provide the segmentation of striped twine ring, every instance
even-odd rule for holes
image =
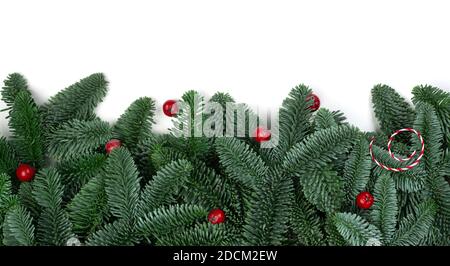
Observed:
[[[419,155],[415,161],[408,165],[404,167],[398,168],[393,168],[385,165],[381,163],[377,160],[373,154],[373,149],[372,151],[374,140],[375,142],[375,137],[372,137],[369,147],[370,154],[373,161],[380,167],[388,171],[401,172],[409,170],[413,168],[419,164],[424,154],[424,141],[419,131],[412,128],[406,128],[395,131],[390,137],[388,143],[388,150],[390,157],[398,161],[403,162],[411,160],[417,153],[417,151],[415,151],[410,155],[406,158],[399,158],[394,155],[391,150],[392,145],[392,141],[393,141],[395,136],[402,132],[410,132],[415,134],[419,139],[421,143],[421,150]]]

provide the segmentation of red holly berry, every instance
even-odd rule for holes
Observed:
[[[19,164],[18,168],[16,170],[16,176],[20,182],[28,182],[32,180],[36,172],[36,169],[33,167],[27,164]]]
[[[163,111],[166,116],[172,117],[176,116],[179,110],[178,105],[176,100],[166,100],[168,101],[164,102],[163,107],[162,106]]]
[[[224,222],[226,217],[224,211],[223,211],[220,209],[214,209],[210,211],[208,215],[208,221],[212,224],[219,224]]]
[[[259,143],[264,142],[270,140],[271,136],[271,132],[267,129],[264,127],[257,127],[255,131],[255,140]]]
[[[117,139],[112,139],[106,143],[105,146],[106,153],[108,153],[108,154],[112,152],[112,150],[121,146],[121,141]]]
[[[374,202],[374,198],[372,194],[366,191],[358,194],[356,198],[356,203],[359,208],[364,209],[368,209],[372,206]]]
[[[313,102],[311,106],[309,106],[309,109],[313,111],[315,111],[319,109],[320,107],[320,100],[318,96],[312,93],[306,97],[306,101],[308,101],[312,100]]]

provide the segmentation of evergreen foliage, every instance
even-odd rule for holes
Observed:
[[[31,164],[39,167],[43,162],[44,156],[44,140],[43,140],[41,119],[38,110],[38,108],[30,94],[25,91],[19,91],[15,96],[14,102],[10,111],[9,127],[11,128],[12,137],[11,141],[12,141],[18,158],[23,162]]]
[[[66,160],[91,154],[95,152],[99,147],[103,146],[111,137],[111,130],[109,124],[98,119],[88,121],[72,120],[64,124],[50,135],[48,153],[52,158],[60,160]]]
[[[153,119],[154,111],[154,104],[153,100],[147,97],[142,97],[135,101],[130,106],[118,120],[114,126],[112,130],[113,137],[119,139],[128,146],[132,147],[137,145],[139,141],[146,138],[150,134],[152,125],[154,123]]]
[[[380,123],[381,129],[385,134],[390,135],[395,131],[403,128],[412,127],[414,119],[414,111],[406,100],[402,97],[392,88],[386,85],[379,84],[375,86],[372,90],[372,100],[374,107],[375,115]]]
[[[89,120],[95,117],[94,109],[101,102],[106,95],[107,89],[107,81],[102,73],[95,73],[66,88],[50,98],[49,102],[42,106],[41,108],[44,125],[45,127],[56,128],[60,125],[73,119],[82,120]]]
[[[66,245],[68,240],[75,237],[84,245],[93,246],[153,245],[157,246],[250,245],[358,246],[373,245],[421,245],[450,246],[450,124],[449,93],[431,86],[418,86],[413,89],[413,106],[387,85],[376,85],[372,91],[372,101],[381,129],[375,132],[363,132],[346,122],[344,113],[323,108],[316,111],[310,110],[312,89],[302,84],[293,88],[279,110],[279,120],[271,123],[269,129],[278,129],[272,136],[279,144],[267,149],[254,140],[251,129],[265,124],[248,106],[236,103],[229,93],[216,93],[207,101],[196,91],[187,91],[178,102],[191,108],[181,110],[173,119],[173,126],[168,134],[150,132],[154,123],[155,103],[151,98],[143,97],[134,101],[115,123],[108,124],[95,115],[95,108],[106,95],[107,83],[103,74],[94,74],[66,88],[41,106],[36,104],[23,76],[15,73],[7,77],[0,95],[6,104],[11,137],[0,137],[0,243],[9,246],[33,246]],[[386,150],[388,138],[395,130],[411,127],[421,132],[425,143],[425,154],[419,165],[406,172],[389,172],[377,166],[369,155],[369,141],[374,136],[373,154],[379,162],[397,168],[411,163],[395,161]],[[232,117],[235,134],[239,120],[246,123],[244,136],[207,137],[201,129],[205,122],[223,122],[224,132]],[[393,144],[394,154],[405,157],[422,145],[413,134],[400,134]],[[19,163],[27,163],[37,168],[37,173],[31,182],[20,183],[14,176]],[[207,102],[219,103],[225,109],[227,105],[244,107],[243,112],[224,112],[222,117],[203,111]],[[355,204],[356,196],[365,190],[374,196],[374,204],[368,209],[361,209]],[[225,220],[215,224],[210,211],[219,209],[225,213]],[[113,138],[120,139],[121,146],[106,153],[105,144]]]

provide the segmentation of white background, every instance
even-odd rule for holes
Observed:
[[[450,6],[444,1],[381,0],[373,1],[350,0],[278,1],[247,0],[205,1],[187,0],[177,1],[121,0],[77,0],[73,1],[49,0],[0,0],[0,76],[3,80],[10,72],[19,72],[25,75],[38,102],[41,103],[68,85],[94,72],[104,72],[110,82],[110,92],[98,109],[99,116],[112,122],[139,96],[150,96],[157,100],[158,107],[167,99],[180,97],[187,89],[197,89],[210,97],[217,90],[230,92],[237,101],[264,108],[277,109],[292,87],[300,83],[309,84],[321,98],[323,106],[344,111],[351,122],[363,129],[370,130],[375,128],[369,90],[377,83],[385,83],[397,89],[404,96],[410,99],[410,89],[415,85],[427,83],[450,90]],[[170,124],[170,119],[164,117],[158,108],[157,130],[161,130]],[[7,122],[1,113],[0,120],[1,134],[7,134]]]

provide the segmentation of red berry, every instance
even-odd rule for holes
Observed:
[[[220,209],[214,209],[210,211],[208,215],[208,221],[212,224],[219,224],[224,222],[226,217],[224,211],[223,211]]]
[[[313,111],[317,111],[320,107],[320,100],[318,96],[312,93],[306,97],[306,101],[308,101],[312,100],[313,102],[311,106],[309,106],[309,109]]]
[[[108,153],[108,154],[112,152],[112,150],[121,146],[121,141],[117,139],[112,139],[106,143],[105,146],[106,153]]]
[[[257,127],[255,133],[255,140],[259,143],[264,142],[270,140],[271,136],[271,132],[267,129],[264,127]]]
[[[179,110],[178,105],[176,100],[167,100],[163,105],[163,111],[166,116],[172,117],[176,116]]]
[[[356,203],[359,208],[364,209],[368,209],[372,206],[374,202],[374,198],[372,194],[366,191],[358,194],[356,198]]]
[[[33,167],[27,164],[19,164],[18,168],[16,170],[16,177],[22,182],[28,182],[32,180],[36,172],[36,169]]]

